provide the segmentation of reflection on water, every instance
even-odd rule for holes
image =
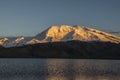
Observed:
[[[120,80],[120,60],[99,60],[75,59],[0,59],[0,80]]]

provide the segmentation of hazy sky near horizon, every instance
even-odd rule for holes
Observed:
[[[24,36],[22,35],[29,36],[33,36],[39,33],[52,25],[59,25],[63,24],[72,25],[84,25],[89,27],[89,26],[94,28],[101,29],[109,30],[120,31],[120,0],[0,0],[0,36]]]

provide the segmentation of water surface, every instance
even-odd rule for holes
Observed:
[[[120,60],[101,60],[83,59],[11,59],[3,58],[5,59],[0,59],[0,80],[120,80]]]

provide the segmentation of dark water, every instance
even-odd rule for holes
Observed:
[[[120,60],[99,60],[75,59],[0,59],[0,80],[120,80]]]

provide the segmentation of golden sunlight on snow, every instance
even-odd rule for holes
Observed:
[[[78,25],[73,26],[65,25],[61,25],[59,26],[52,26],[47,29],[44,31],[40,33],[34,37],[30,38],[30,39],[23,37],[18,37],[14,39],[6,38],[4,38],[0,39],[0,45],[4,46],[5,47],[20,46],[28,44],[33,44],[42,43],[51,42],[64,41],[73,40],[88,41],[98,41],[107,42],[120,43],[120,37],[118,37],[114,35],[109,34],[105,32],[90,28],[82,26],[76,26]]]
[[[50,41],[54,41],[52,42],[56,41],[60,41],[73,40],[89,41],[104,41],[111,42],[120,43],[120,38],[115,36],[101,31],[94,29],[89,28],[82,26],[74,26],[63,25],[59,26],[52,26],[45,32],[43,40],[42,38],[41,41],[47,41],[45,42]],[[37,37],[42,37],[38,35]]]
[[[2,38],[4,39],[0,39],[0,45],[2,45],[9,39],[6,38]]]

